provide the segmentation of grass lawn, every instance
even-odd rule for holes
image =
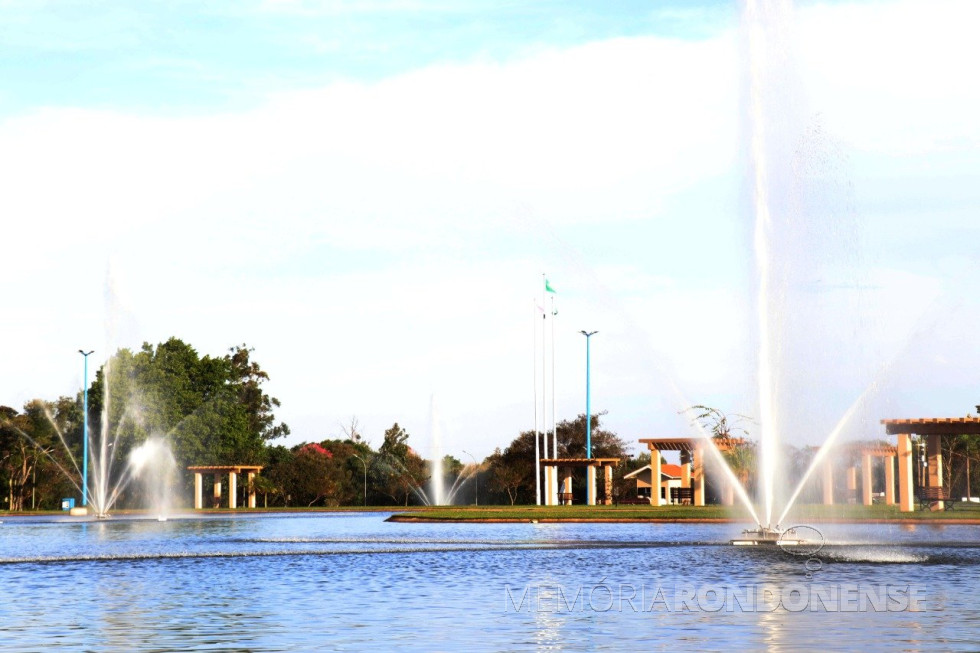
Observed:
[[[443,506],[414,508],[394,515],[392,521],[653,521],[753,521],[745,508],[711,505],[702,507],[686,506],[577,506]],[[980,522],[980,505],[958,503],[954,510],[940,511],[917,510],[910,513],[901,513],[896,506],[875,505],[871,506],[855,505],[800,505],[794,508],[784,526],[811,521],[884,521],[937,520],[953,522],[966,520]]]
[[[754,522],[746,509],[734,506],[709,505],[705,507],[628,505],[604,506],[519,506],[499,505],[495,506],[436,506],[428,507],[378,506],[308,507],[239,509],[206,509],[198,511],[178,507],[170,512],[176,518],[187,513],[214,513],[231,514],[282,513],[305,514],[321,512],[394,512],[390,521],[511,521],[515,522],[538,521],[692,521]],[[821,521],[868,522],[884,522],[934,521],[949,523],[980,523],[980,504],[956,502],[954,509],[943,511],[916,510],[908,513],[900,512],[897,506],[832,505],[801,504],[795,507],[782,526]],[[0,511],[0,515],[36,515],[65,516],[66,512],[56,510],[13,513]],[[114,510],[110,513],[117,516],[153,515],[149,510]]]

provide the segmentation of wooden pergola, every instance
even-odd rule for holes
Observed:
[[[875,458],[882,458],[884,462],[884,500],[887,505],[895,505],[895,459],[898,452],[896,447],[880,443],[867,443],[858,442],[841,445],[841,451],[860,457],[862,480],[862,504],[872,505],[874,496],[873,489],[873,476],[872,472]],[[824,505],[834,505],[834,461],[828,458],[823,464],[822,497]],[[852,466],[847,468],[847,490],[856,500],[857,484],[857,467]]]
[[[563,486],[557,498],[562,505],[571,505],[572,487],[572,470],[576,468],[585,468],[587,473],[587,505],[596,505],[596,469],[603,469],[604,487],[604,505],[611,505],[613,494],[613,468],[619,464],[620,458],[554,458],[552,459],[542,459],[539,464],[546,469],[564,469]],[[550,506],[550,498],[545,503]]]
[[[262,470],[263,466],[247,465],[213,465],[211,466],[188,466],[188,470],[194,472],[194,484],[195,490],[194,509],[203,509],[203,474],[211,474],[214,478],[213,508],[221,508],[222,486],[220,476],[224,474],[228,474],[228,508],[237,509],[237,476],[243,473],[247,474],[248,500],[248,508],[256,508],[256,496],[253,484],[254,477]]]
[[[912,435],[924,436],[926,443],[927,475],[927,488],[936,489],[942,494],[942,480],[943,476],[940,435],[980,435],[980,417],[973,416],[960,418],[935,418],[885,419],[881,420],[887,434],[898,436],[897,448],[899,479],[899,499],[900,511],[914,511]],[[945,507],[944,501],[940,500],[934,503],[933,508],[941,510]]]
[[[674,438],[655,438],[639,439],[639,443],[647,445],[651,459],[651,477],[654,487],[658,487],[661,474],[661,451],[680,451],[681,467],[681,488],[693,488],[693,505],[705,506],[704,450],[706,446],[706,437],[678,437]],[[732,450],[745,442],[741,438],[714,438],[710,441],[723,453]],[[726,486],[723,496],[723,504],[732,505],[734,501],[734,489]],[[659,505],[660,498],[658,492],[651,492],[651,505]]]

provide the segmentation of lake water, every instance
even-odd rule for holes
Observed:
[[[322,514],[214,516],[145,520],[74,521],[69,519],[5,518],[0,528],[0,584],[3,600],[0,650],[84,649],[93,650],[357,650],[384,648],[395,650],[650,650],[945,649],[976,650],[980,639],[980,617],[974,593],[980,586],[980,526],[817,526],[829,543],[811,556],[729,546],[740,526],[714,524],[397,524],[378,513]]]

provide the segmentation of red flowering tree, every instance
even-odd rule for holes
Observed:
[[[342,495],[347,475],[345,469],[334,457],[332,452],[318,443],[308,443],[297,448],[291,467],[291,481],[290,486],[293,501],[310,506],[320,503],[327,505],[339,505],[343,498]]]

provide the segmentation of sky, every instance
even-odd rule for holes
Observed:
[[[980,89],[974,82],[980,47],[973,30],[980,8],[966,0],[773,3],[758,23],[732,2],[246,1],[197,3],[0,0],[0,214],[3,220],[0,405],[76,394],[83,385],[82,347],[96,366],[117,349],[179,338],[211,357],[245,343],[270,377],[265,389],[283,403],[275,413],[293,429],[285,444],[339,437],[354,417],[373,446],[396,420],[410,433],[410,445],[428,456],[439,432],[443,450],[465,461],[504,447],[535,422],[536,316],[545,275],[555,290],[554,399],[559,420],[585,413],[585,340],[580,330],[599,331],[591,340],[591,406],[636,451],[638,438],[693,435],[686,406],[703,404],[746,416],[751,438],[759,424],[760,262],[755,234],[759,193],[753,181],[760,150],[768,163],[774,226],[766,264],[774,281],[766,300],[781,437],[794,444],[819,444],[851,406],[858,405],[844,438],[881,438],[880,418],[966,416],[980,401],[980,289],[976,241],[980,231]],[[551,358],[543,409],[551,420]],[[753,149],[760,126],[769,139],[761,150]]]

